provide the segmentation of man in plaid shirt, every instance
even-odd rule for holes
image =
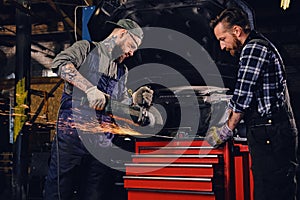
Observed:
[[[296,173],[297,161],[296,157],[297,143],[297,131],[293,114],[290,104],[283,62],[278,52],[272,43],[263,36],[255,31],[250,29],[250,24],[246,14],[238,8],[230,8],[225,10],[218,16],[211,23],[215,36],[219,40],[221,49],[229,51],[232,56],[239,56],[239,69],[234,92],[229,104],[229,117],[226,123],[221,127],[211,127],[207,134],[206,139],[212,146],[217,147],[233,136],[233,131],[241,120],[244,119],[247,130],[247,139],[252,161],[252,168],[254,179],[254,196],[255,200],[270,200],[279,199],[294,200],[296,195]]]

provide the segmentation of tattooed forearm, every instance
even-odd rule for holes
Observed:
[[[67,81],[72,83],[73,81],[74,83],[74,78],[75,80],[78,72],[75,67],[71,64],[66,64],[68,65],[63,66],[61,72],[61,78],[65,79],[63,80],[67,80]]]
[[[228,125],[228,127],[232,130],[237,127],[238,123],[240,122],[243,117],[244,114],[242,113],[233,112],[232,110],[229,110],[230,114],[229,112]]]
[[[61,78],[67,81],[78,88],[84,91],[85,91],[89,88],[93,86],[89,81],[80,74],[73,64],[67,64],[61,68]]]

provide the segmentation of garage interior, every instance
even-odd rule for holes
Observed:
[[[52,140],[55,133],[55,127],[60,98],[63,88],[63,83],[51,69],[51,62],[57,54],[75,42],[82,39],[89,39],[95,41],[101,41],[109,32],[104,22],[128,17],[134,19],[143,27],[158,27],[173,30],[191,38],[203,47],[210,57],[209,63],[217,66],[220,74],[209,74],[205,78],[184,58],[166,50],[146,48],[137,51],[134,57],[127,60],[126,64],[130,70],[141,65],[156,63],[169,66],[188,80],[189,84],[195,88],[196,93],[200,96],[207,96],[202,86],[219,87],[214,91],[226,98],[232,94],[237,70],[237,60],[219,49],[218,41],[214,38],[213,33],[209,26],[209,21],[225,8],[236,5],[246,10],[254,28],[263,34],[273,42],[281,54],[285,63],[289,90],[298,130],[300,126],[300,62],[300,1],[290,1],[288,8],[284,9],[280,5],[282,1],[218,0],[85,0],[81,1],[67,0],[33,0],[29,1],[19,0],[0,0],[0,125],[0,199],[20,199],[14,195],[12,180],[14,161],[13,157],[15,124],[13,120],[16,115],[14,114],[16,81],[25,78],[25,87],[28,91],[26,114],[27,118],[19,118],[14,120],[26,121],[26,130],[30,133],[21,148],[26,158],[24,159],[27,175],[25,179],[26,195],[23,199],[42,199],[43,186],[46,175]],[[128,79],[128,88],[133,88],[137,85],[148,84],[154,91],[154,103],[166,109],[165,126],[157,134],[162,146],[167,137],[173,138],[195,136],[203,137],[207,130],[205,113],[201,113],[201,122],[181,124],[177,117],[178,102],[174,97],[174,90],[185,86],[177,81],[176,74],[162,73],[149,76],[143,74],[139,80]],[[138,140],[134,137],[119,136],[115,140],[115,144],[131,152],[139,148],[143,151],[142,144],[148,140]],[[128,196],[129,189],[124,188],[124,176],[130,180],[129,175],[124,172],[120,173],[116,171],[116,191],[114,199],[129,199],[136,195]],[[227,194],[225,190],[216,194],[216,199],[229,199],[237,198],[237,194]],[[206,79],[213,80],[217,76],[222,79],[224,88],[220,88],[219,85],[207,85]],[[136,166],[129,163],[132,157],[121,158],[122,163],[127,163],[128,168]],[[168,89],[158,83],[162,80],[168,82]],[[239,150],[243,152],[244,145],[238,145]],[[194,109],[188,104],[185,109]],[[206,112],[206,104],[201,111]],[[197,141],[190,146],[198,146]],[[216,121],[220,120],[223,116],[218,116]],[[222,102],[214,107],[223,106]],[[250,195],[244,199],[252,199]],[[189,94],[184,93],[185,99]],[[140,159],[138,154],[135,159]]]

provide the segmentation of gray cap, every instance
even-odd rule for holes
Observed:
[[[136,36],[140,39],[142,40],[143,38],[143,31],[139,25],[134,21],[130,19],[120,19],[117,23],[110,21],[105,22],[113,25],[114,25],[115,28],[120,28],[128,30],[128,31]]]

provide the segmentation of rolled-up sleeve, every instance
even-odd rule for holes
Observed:
[[[57,72],[57,73],[60,77],[61,71],[61,67],[66,65],[67,64],[71,63],[77,68],[79,68],[81,64],[82,64],[91,48],[90,46],[90,42],[85,40],[82,40],[75,43],[71,46],[58,54],[54,59],[52,65],[52,69]]]
[[[267,47],[257,43],[248,43],[243,49],[241,53],[239,64],[239,69],[236,83],[234,92],[229,104],[229,107],[235,112],[244,112],[248,108],[249,108],[253,99],[256,86],[261,72],[263,67],[267,61],[268,50]]]

